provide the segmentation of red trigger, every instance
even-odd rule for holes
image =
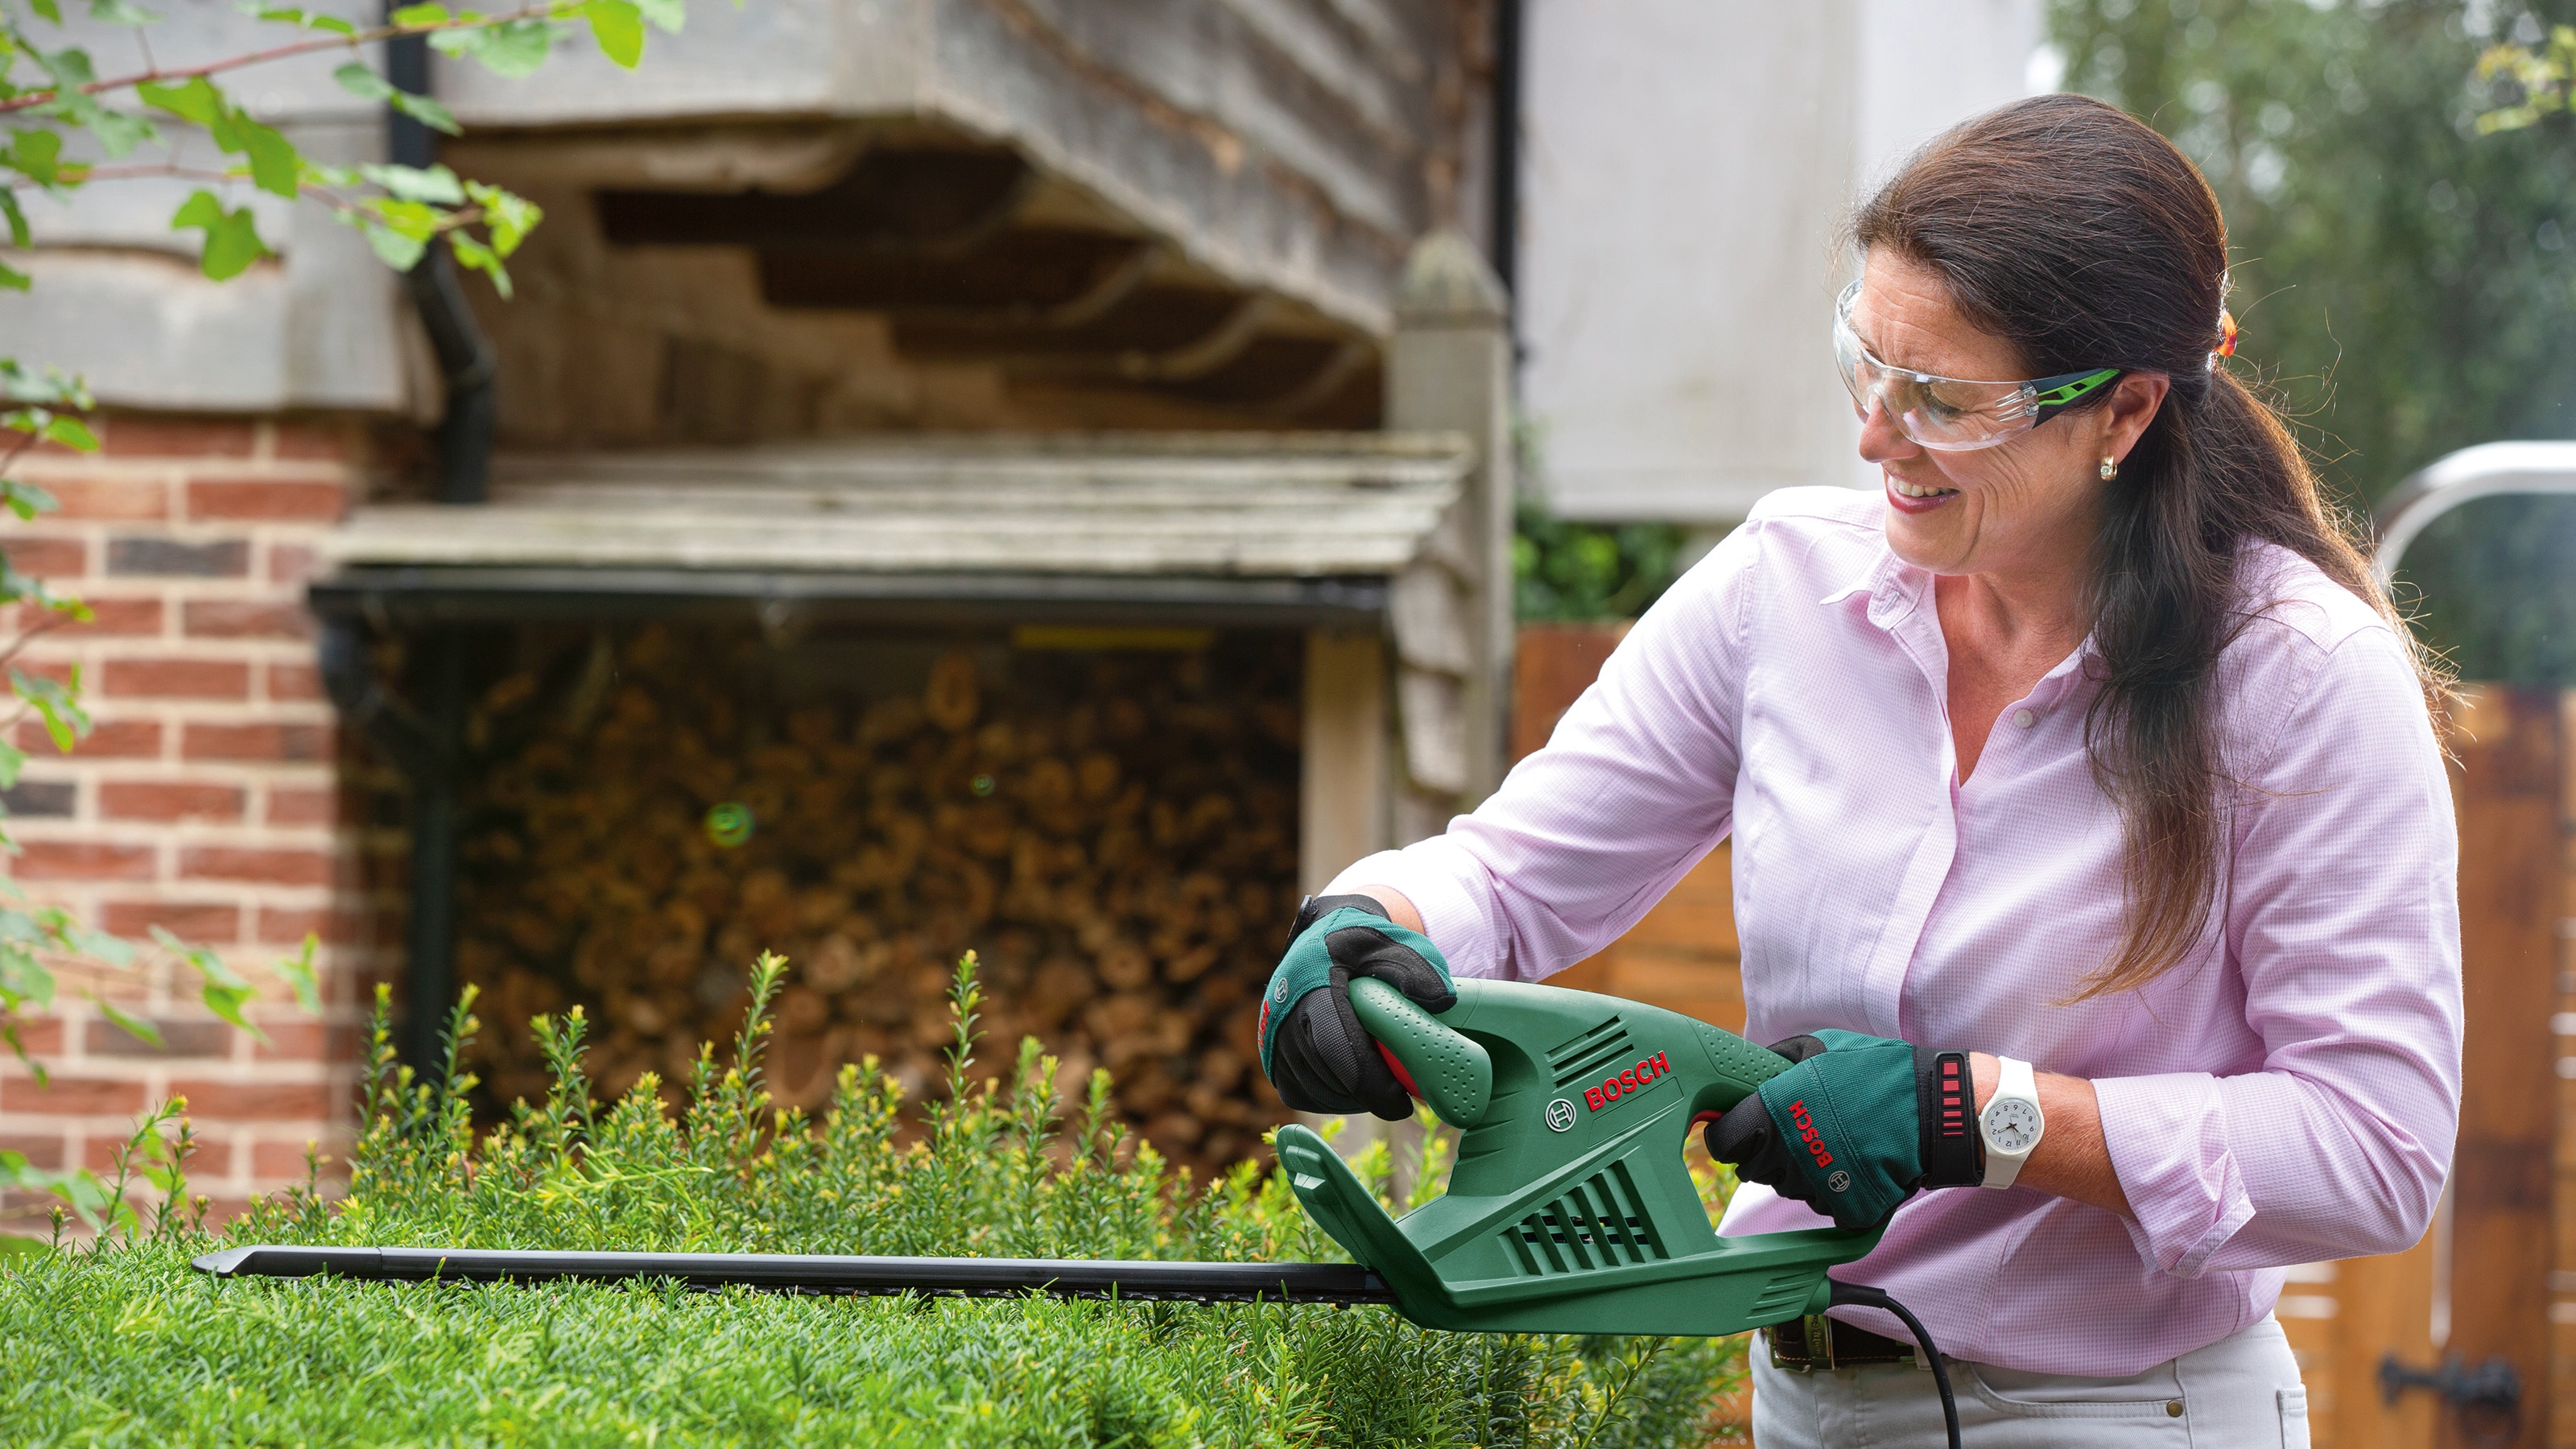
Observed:
[[[1373,1043],[1379,1054],[1401,1086],[1413,1097],[1420,1099],[1422,1095],[1406,1068],[1382,1042]]]

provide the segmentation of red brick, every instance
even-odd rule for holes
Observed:
[[[309,933],[324,943],[345,942],[356,938],[355,923],[348,913],[317,909],[290,909],[262,906],[257,913],[256,940],[263,944],[298,946]]]
[[[230,1058],[235,1028],[221,1021],[153,1019],[153,1024],[161,1034],[162,1044],[157,1047],[110,1021],[90,1021],[84,1033],[86,1052],[93,1057],[161,1058]]]
[[[324,693],[317,667],[308,663],[272,663],[266,666],[266,694],[268,699],[282,701],[309,701],[323,699]]]
[[[156,875],[154,847],[146,845],[88,841],[22,841],[22,853],[6,868],[9,876],[23,881],[150,880]]]
[[[101,671],[101,694],[112,697],[247,700],[251,673],[247,662],[184,658],[109,659]]]
[[[143,720],[103,720],[95,722],[93,730],[76,747],[79,755],[86,759],[113,758],[158,758],[162,745],[161,726],[158,722]],[[17,747],[36,752],[52,752],[52,743],[41,721],[31,720],[21,724],[16,735]]]
[[[59,507],[52,517],[74,519],[147,520],[169,517],[168,487],[158,479],[84,478],[40,480],[40,485],[56,499]]]
[[[199,600],[186,603],[184,610],[184,633],[197,637],[218,637],[309,638],[314,632],[312,615],[301,602],[276,602],[233,600]]]
[[[293,520],[329,523],[339,520],[346,504],[346,489],[336,482],[247,479],[201,479],[187,483],[187,512],[192,521],[213,518]]]
[[[338,796],[335,790],[280,787],[272,786],[268,792],[265,820],[268,825],[325,825],[335,823],[338,817]]]
[[[0,1135],[0,1151],[16,1152],[25,1158],[30,1166],[40,1170],[58,1170],[64,1161],[64,1139],[61,1135],[42,1136],[14,1135]]]
[[[99,786],[99,805],[102,818],[174,822],[184,820],[239,821],[244,815],[245,792],[237,787],[179,781],[106,781]]]
[[[88,548],[85,541],[77,538],[21,536],[9,538],[5,545],[5,553],[10,567],[21,573],[44,578],[78,577],[87,571]]]
[[[274,582],[300,584],[309,580],[318,570],[319,561],[316,549],[300,545],[278,544],[272,546],[269,553],[268,576]]]
[[[187,1098],[188,1114],[197,1121],[298,1120],[322,1119],[333,1115],[333,1092],[324,1082],[245,1083],[200,1079],[172,1081],[170,1094]]]
[[[69,1076],[57,1071],[42,1089],[29,1079],[15,1078],[0,1080],[0,1110],[67,1115],[131,1115],[144,1110],[144,1085],[137,1081],[118,1081]]]
[[[328,759],[332,751],[332,732],[329,726],[257,723],[235,725],[191,723],[184,730],[182,758],[197,760],[312,762]]]
[[[65,1039],[64,1025],[60,1019],[50,1017],[22,1018],[19,1024],[20,1039],[25,1049],[32,1057],[58,1057],[63,1052]],[[0,1052],[6,1052],[5,1046],[0,1046]]]
[[[271,1039],[266,1045],[253,1040],[254,1061],[316,1061],[355,1062],[359,1054],[359,1030],[353,1025],[329,1024],[309,1019],[291,1019],[263,1023]]]
[[[328,1178],[340,1154],[328,1152],[322,1142],[294,1139],[274,1139],[254,1143],[251,1147],[251,1175],[256,1180],[304,1180],[310,1172],[306,1160],[308,1150],[316,1154],[319,1175]]]
[[[334,877],[332,857],[325,851],[223,847],[192,847],[180,852],[179,873],[183,878],[228,880],[286,885],[320,886],[330,884]]]
[[[103,906],[102,928],[119,936],[138,937],[148,935],[152,926],[159,925],[185,941],[197,944],[229,944],[241,939],[241,908],[227,903],[175,901],[112,901]]]
[[[95,420],[104,454],[133,456],[249,458],[253,453],[256,440],[255,425],[247,421],[155,418],[113,415]]]
[[[163,632],[163,601],[154,597],[95,597],[85,594],[81,597],[93,617],[85,622],[64,622],[47,631],[58,635],[131,636],[153,636]],[[26,627],[54,611],[21,605],[13,612],[13,627]]]
[[[273,456],[284,459],[309,459],[342,460],[351,455],[351,431],[344,425],[325,425],[281,423],[274,426],[272,448]]]

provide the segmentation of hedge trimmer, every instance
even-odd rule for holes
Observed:
[[[393,1281],[675,1280],[697,1288],[737,1285],[798,1293],[946,1296],[1046,1295],[1148,1301],[1384,1304],[1423,1327],[1457,1331],[1714,1336],[1738,1333],[1847,1304],[1888,1309],[1912,1330],[1934,1372],[1952,1445],[1959,1441],[1955,1405],[1943,1360],[1916,1316],[1876,1289],[1830,1280],[1826,1270],[1866,1255],[1884,1231],[1827,1228],[1719,1238],[1679,1152],[1691,1128],[1733,1106],[1790,1063],[1731,1034],[1671,1011],[1586,992],[1512,982],[1458,980],[1458,1005],[1434,1018],[1379,981],[1358,979],[1349,984],[1353,1008],[1405,1086],[1462,1135],[1446,1193],[1395,1219],[1318,1134],[1299,1124],[1278,1130],[1275,1151],[1303,1208],[1353,1257],[1353,1264],[1268,1264],[744,1254],[574,1252],[385,1247],[242,1246],[203,1256],[194,1266],[221,1277],[327,1275]]]

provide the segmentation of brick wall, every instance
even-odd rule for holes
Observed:
[[[0,1061],[0,1142],[40,1166],[103,1165],[139,1110],[170,1094],[184,1094],[205,1147],[192,1176],[223,1212],[303,1177],[306,1143],[344,1138],[361,1021],[353,864],[359,844],[343,822],[333,711],[321,691],[303,590],[318,540],[360,491],[373,455],[369,428],[359,420],[205,420],[115,414],[100,420],[101,453],[29,455],[15,473],[54,492],[63,507],[31,522],[0,521],[0,543],[17,566],[89,601],[97,619],[43,636],[19,662],[50,673],[79,665],[97,729],[71,756],[57,755],[35,720],[20,724],[16,741],[34,757],[8,802],[21,854],[0,864],[31,898],[72,908],[92,924],[138,939],[154,924],[219,953],[263,987],[278,986],[267,964],[319,933],[326,1012],[316,1021],[279,988],[252,1007],[271,1039],[266,1045],[214,1018],[195,998],[196,974],[147,949],[141,974],[115,991],[158,1024],[166,1042],[157,1050],[111,1026],[69,991],[29,1042],[53,1073],[43,1089],[15,1061]]]

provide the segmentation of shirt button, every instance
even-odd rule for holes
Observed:
[[[2169,1417],[2176,1418],[2182,1418],[2185,1412],[2185,1407],[2182,1401],[2176,1400],[2167,1402],[2166,1411]]]
[[[2013,721],[2015,725],[2023,729],[2033,728],[2037,720],[2036,714],[2030,710],[2025,708],[2016,711],[2013,716]]]

